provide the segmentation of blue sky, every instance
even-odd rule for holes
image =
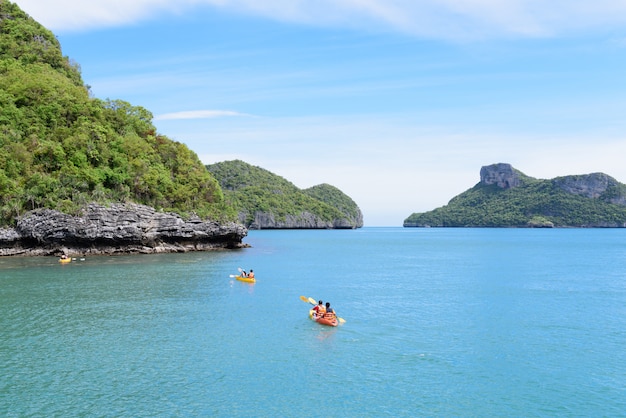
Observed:
[[[124,100],[152,111],[158,132],[189,146],[207,164],[236,158],[266,169],[304,188],[325,182],[334,185],[354,199],[364,213],[365,226],[399,226],[412,212],[423,212],[445,205],[451,198],[477,184],[481,166],[505,161],[533,178],[551,178],[564,175],[604,172],[626,183],[626,69],[626,1],[446,0],[135,0],[17,0],[19,7],[56,34],[66,55],[80,64],[84,80],[96,97]]]

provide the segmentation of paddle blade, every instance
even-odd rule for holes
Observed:
[[[244,271],[243,270],[240,266],[238,269],[238,270],[240,273]]]
[[[342,324],[346,322],[345,319],[344,319],[340,317],[338,317],[339,322]]]
[[[309,302],[307,297],[303,296],[300,296],[300,298],[303,302],[307,303]]]
[[[235,278],[237,276],[232,274],[228,276],[231,278]]]
[[[309,297],[308,300],[308,302],[312,304],[312,305],[316,305],[317,303],[313,298]]]

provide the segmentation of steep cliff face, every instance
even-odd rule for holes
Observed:
[[[619,193],[620,183],[613,178],[603,173],[593,173],[584,175],[574,175],[556,178],[552,181],[555,186],[569,193],[595,199],[601,198],[612,203],[620,205],[626,205],[626,196]]]
[[[508,189],[518,187],[521,183],[521,179],[520,175],[510,164],[504,163],[500,163],[482,167],[480,171],[480,180],[482,184],[489,185],[494,184],[503,189]]]
[[[198,218],[182,219],[178,214],[158,212],[147,206],[135,204],[114,204],[107,207],[95,204],[89,204],[80,216],[73,216],[49,209],[42,209],[29,212],[19,219],[16,227],[0,229],[0,255],[44,255],[75,254],[120,254],[200,251],[243,247],[242,240],[247,234],[247,229],[240,224],[232,223],[220,224],[210,221],[203,221]]]
[[[278,220],[272,213],[262,212],[255,212],[254,219],[249,226],[250,229],[350,229],[354,228],[354,222],[345,218],[336,219],[331,221],[327,221],[309,212],[303,212],[294,215],[288,214]]]

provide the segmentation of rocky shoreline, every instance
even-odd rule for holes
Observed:
[[[249,231],[243,225],[232,222],[222,224],[211,221],[204,221],[196,217],[185,219],[174,213],[159,212],[148,206],[133,204],[114,204],[107,206],[89,203],[78,217],[47,209],[38,209],[27,213],[19,219],[15,228],[0,228],[0,256],[59,256],[64,254],[70,256],[95,255],[143,254],[233,249],[247,247],[242,241]]]

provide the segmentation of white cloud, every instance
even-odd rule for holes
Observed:
[[[183,111],[163,114],[155,116],[154,120],[171,120],[194,119],[209,119],[222,117],[241,116],[251,116],[246,114],[233,111],[221,110],[195,110],[191,111]]]
[[[572,31],[591,29],[605,30],[626,23],[626,0],[597,0],[593,2],[566,0],[324,0],[276,0],[270,1],[248,0],[86,0],[16,0],[19,6],[48,28],[55,31],[76,31],[127,24],[165,13],[181,13],[202,5],[206,5],[233,12],[262,16],[276,20],[309,24],[354,27],[371,30],[395,30],[419,36],[435,38],[460,39],[496,36],[537,36],[556,35]]]
[[[89,1],[77,0],[57,0],[53,1],[45,0],[13,0],[21,8],[39,22],[48,28],[55,31],[78,31],[104,27],[117,26],[131,23],[151,17],[156,11],[166,11],[175,12],[183,9],[170,0],[93,0]],[[180,6],[189,6],[193,1],[182,1]]]

